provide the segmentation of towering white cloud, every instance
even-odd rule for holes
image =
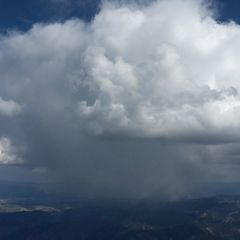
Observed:
[[[1,43],[2,81],[7,83],[3,86],[11,98],[12,94],[27,106],[32,105],[28,92],[36,92],[39,104],[47,98],[50,102],[50,106],[56,109],[66,107],[66,101],[61,107],[59,102],[67,100],[60,95],[67,95],[71,107],[77,109],[80,124],[85,126],[95,134],[117,134],[138,137],[161,137],[173,139],[182,139],[215,136],[230,134],[234,140],[239,138],[239,81],[240,73],[237,63],[239,59],[238,53],[240,34],[239,26],[233,23],[225,24],[220,24],[213,19],[211,13],[201,1],[187,0],[182,1],[176,0],[165,1],[161,0],[144,7],[139,6],[106,4],[91,24],[85,24],[79,20],[70,20],[62,24],[36,25],[30,32],[23,34],[15,34],[2,38]],[[9,115],[19,110],[18,106],[12,102],[5,102],[1,100],[0,109]],[[10,61],[14,66],[15,71],[11,72],[6,65]],[[12,82],[10,87],[7,82]]]
[[[80,117],[85,118],[92,130],[99,134],[104,133],[113,133],[144,137],[186,138],[212,134],[217,135],[226,131],[238,139],[239,126],[239,81],[240,73],[237,62],[240,60],[238,54],[240,34],[239,26],[233,23],[225,24],[220,24],[213,19],[210,12],[198,1],[184,0],[157,1],[146,8],[139,8],[106,6],[95,19],[90,27],[92,40],[88,44],[83,58],[89,92],[93,99],[92,103],[83,100],[79,106]]]
[[[72,183],[78,182],[78,187],[86,192],[123,191],[138,193],[167,189],[168,194],[183,193],[189,184],[188,174],[194,184],[211,178],[215,180],[224,179],[230,170],[217,164],[231,158],[230,154],[232,146],[240,141],[240,81],[240,69],[238,65],[240,61],[240,27],[235,23],[220,23],[214,19],[213,14],[205,1],[191,0],[162,0],[144,4],[127,4],[105,3],[95,18],[89,24],[77,19],[72,19],[62,23],[36,24],[30,31],[23,33],[10,33],[0,38],[0,97],[0,115],[14,116],[24,105],[24,111],[18,118],[2,119],[1,135],[24,142],[28,147],[29,151],[26,162],[35,168],[47,168],[51,177],[60,175]],[[11,152],[11,144],[5,139],[2,143],[4,149],[1,162],[16,162]],[[223,145],[229,142],[233,145]]]

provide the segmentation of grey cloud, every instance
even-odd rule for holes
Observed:
[[[2,137],[0,140],[0,165],[14,165],[23,163],[23,159],[20,158],[18,154],[18,150],[19,151],[11,142],[10,139],[6,138],[7,137]]]
[[[12,100],[7,100],[9,101],[3,100],[0,96],[0,115],[10,117],[17,115],[22,112],[21,106]]]
[[[228,144],[238,144],[239,140],[240,86],[238,81],[240,74],[238,63],[240,59],[238,54],[240,35],[239,26],[233,23],[227,24],[220,24],[214,20],[212,12],[204,1],[186,0],[161,0],[146,5],[105,3],[99,13],[91,23],[85,23],[77,18],[61,23],[37,24],[27,33],[12,33],[0,38],[0,95],[5,99],[12,99],[20,106],[24,106],[24,111],[10,120],[6,118],[0,120],[5,129],[0,129],[0,134],[20,146],[25,146],[26,150],[24,158],[25,166],[31,169],[44,169],[44,175],[50,182],[59,183],[60,187],[87,196],[133,196],[142,197],[154,194],[173,198],[181,196],[193,191],[199,186],[214,181],[239,181],[237,170],[227,163]]]

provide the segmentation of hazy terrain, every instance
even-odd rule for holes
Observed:
[[[96,200],[68,198],[57,195],[51,195],[44,192],[35,186],[30,185],[7,183],[1,183],[0,198],[0,240],[62,240],[134,240],[189,240],[196,239],[200,240],[213,239],[219,240],[224,239],[240,239],[240,196],[223,196],[181,200],[169,202],[158,199],[126,200]],[[7,192],[7,188],[11,191],[15,189],[15,194]]]

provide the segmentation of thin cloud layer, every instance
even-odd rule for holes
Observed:
[[[224,180],[232,170],[223,164],[219,165],[218,160],[222,163],[230,156],[232,146],[239,143],[240,87],[240,71],[238,66],[240,45],[240,27],[234,23],[218,23],[213,16],[213,12],[205,1],[189,0],[163,0],[145,4],[129,4],[105,3],[92,22],[86,23],[76,18],[62,23],[36,24],[30,31],[23,33],[11,33],[0,38],[0,95],[5,99],[13,99],[9,102],[0,100],[0,112],[13,116],[21,110],[18,106],[25,106],[22,114],[12,120],[0,119],[5,129],[0,129],[0,134],[16,140],[17,144],[27,146],[28,154],[24,159],[28,167],[47,169],[44,174],[55,180],[63,179],[67,186],[73,186],[73,192],[77,187],[80,193],[90,195],[129,195],[144,196],[156,192],[173,197],[182,195],[204,182]],[[238,180],[236,173],[231,181]]]

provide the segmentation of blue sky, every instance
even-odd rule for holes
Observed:
[[[240,16],[239,12],[240,6],[240,2],[237,0],[218,0],[217,3],[219,7],[220,13],[220,19],[225,20],[223,21],[228,21],[230,19],[235,21],[239,23],[240,21]]]
[[[78,17],[87,21],[92,18],[92,17],[96,11],[99,1],[99,0],[91,0],[78,1],[74,0],[70,1],[54,0],[34,0],[36,1],[28,0],[20,0],[22,1],[14,0],[0,0],[0,27],[4,32],[4,30],[13,28],[22,30],[26,30],[30,28],[33,23],[40,22],[48,22],[67,19],[73,17]]]
[[[37,22],[51,22],[60,20],[64,20],[68,19],[72,17],[78,17],[87,21],[91,19],[96,11],[97,11],[100,0],[67,0],[69,1],[61,0],[20,0],[22,1],[14,0],[0,0],[0,30],[5,31],[11,29],[16,29],[25,30],[29,29],[32,25]],[[240,16],[239,12],[240,6],[240,2],[237,0],[216,0],[216,2],[220,11],[220,15],[219,17],[221,21],[227,21],[230,19],[240,23]]]

